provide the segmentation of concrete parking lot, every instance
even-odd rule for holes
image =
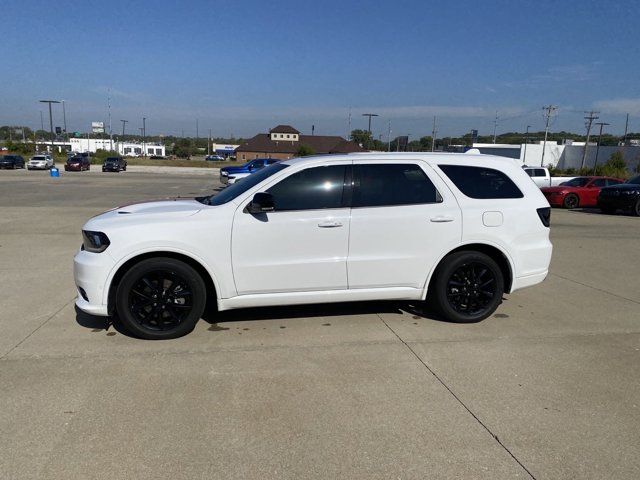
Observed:
[[[192,335],[166,342],[142,341],[125,336],[101,319],[76,312],[71,260],[80,243],[80,228],[88,218],[110,208],[142,199],[201,195],[218,188],[217,176],[134,172],[107,175],[100,172],[67,173],[54,180],[46,172],[0,171],[0,354],[0,477],[10,479],[166,478],[177,479],[298,479],[302,478],[391,479],[457,478],[468,479],[640,479],[640,219],[623,215],[605,216],[589,211],[552,211],[552,238],[555,247],[550,276],[542,285],[509,295],[494,316],[476,325],[458,325],[439,321],[419,306],[399,303],[341,304],[226,312],[200,322]]]

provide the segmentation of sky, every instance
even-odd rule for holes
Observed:
[[[125,118],[127,133],[137,132],[145,116],[148,134],[196,136],[196,120],[201,135],[250,137],[284,122],[309,135],[314,124],[316,134],[347,136],[351,111],[351,128],[368,128],[364,113],[378,113],[372,123],[372,133],[386,141],[390,125],[392,138],[398,135],[430,136],[435,115],[439,136],[461,135],[477,128],[482,136],[492,134],[497,110],[497,132],[544,130],[543,105],[559,106],[551,121],[551,131],[585,132],[584,111],[599,110],[599,120],[612,124],[604,129],[615,134],[623,133],[626,114],[630,113],[629,131],[640,131],[640,7],[636,1],[477,1],[378,1],[288,0],[265,2],[251,0],[205,1],[60,1],[4,0],[2,10],[2,39],[0,43],[0,125],[23,125],[39,129],[41,110],[48,130],[48,111],[39,99],[65,100],[68,131],[88,131],[91,121],[108,121],[108,102],[110,97],[113,132],[120,133]],[[62,107],[54,105],[54,125],[62,125]]]

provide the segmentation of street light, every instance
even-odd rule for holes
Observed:
[[[528,141],[528,137],[530,125],[527,125],[526,129],[525,138],[525,144],[523,158],[523,164],[527,165],[526,164],[526,154]]]
[[[53,141],[54,135],[53,131],[52,118],[52,106],[51,108],[52,103],[60,103],[60,101],[50,100],[40,100],[40,103],[48,103],[49,109],[50,122],[51,144],[51,152],[53,156],[54,143]]]
[[[379,116],[378,114],[369,113],[362,114],[362,116],[364,116],[368,117],[368,122],[369,144],[371,140],[371,118]]]
[[[604,122],[597,122],[596,125],[600,125],[600,127],[597,145],[596,152],[596,156],[594,166],[594,174],[596,174],[596,169],[598,162],[598,156],[601,139],[603,128],[603,126],[607,126],[611,124]]]

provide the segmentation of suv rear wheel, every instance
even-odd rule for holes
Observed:
[[[133,335],[146,339],[167,339],[180,337],[192,331],[203,313],[206,302],[206,287],[200,275],[190,266],[181,261],[170,258],[159,257],[141,261],[125,273],[116,291],[116,311],[123,326]]]
[[[504,291],[504,277],[500,268],[494,260],[484,253],[472,251],[462,251],[447,256],[438,268],[433,288],[432,297],[436,306],[440,312],[447,320],[460,323],[470,323],[480,321],[490,316],[497,308],[501,302]]]

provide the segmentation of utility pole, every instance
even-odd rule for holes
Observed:
[[[371,133],[372,135],[371,128],[371,118],[375,116],[375,117],[379,116],[378,114],[366,113],[361,115],[364,116],[368,117],[368,134],[369,132],[368,140],[369,146],[370,148],[371,138]]]
[[[493,142],[494,145],[496,142],[496,132],[498,120],[498,111],[496,111],[494,122]]]
[[[199,128],[198,119],[196,119],[196,146],[197,148],[197,144],[199,137]]]
[[[598,162],[598,156],[601,139],[603,128],[603,126],[607,126],[611,124],[604,122],[598,122],[595,124],[600,126],[598,139],[596,151],[596,156],[594,166],[594,174],[596,174],[596,169]]]
[[[120,120],[122,123],[122,132],[123,140],[124,142],[125,128],[126,123],[128,123],[128,120]]]
[[[210,155],[211,137],[211,129],[209,129],[209,134],[207,146],[207,155]]]
[[[351,133],[351,122],[352,116],[351,111],[351,107],[349,107],[348,120],[348,128],[347,139],[350,139]]]
[[[110,90],[109,88],[108,99],[108,121],[109,125],[110,145],[110,151],[113,151],[113,143],[112,126],[111,115],[110,94]]]
[[[528,137],[530,125],[527,125],[526,127],[525,138],[525,142],[523,158],[523,165],[526,165],[526,154],[528,141]]]
[[[545,118],[546,116],[545,127],[545,135],[543,145],[543,149],[541,162],[541,166],[544,166],[544,159],[546,150],[546,146],[548,134],[550,118],[555,110],[557,110],[557,106],[551,105],[543,107]]]
[[[44,131],[44,124],[43,117],[43,113],[44,112],[40,111],[41,121],[41,131]]]
[[[584,118],[586,120],[587,128],[587,136],[583,152],[583,155],[581,164],[581,168],[585,167],[586,158],[587,154],[590,136],[591,126],[592,128],[593,121],[599,118],[598,113],[600,112],[593,111],[588,112],[584,112],[587,114]]]
[[[390,144],[391,126],[391,120],[389,120],[388,123],[388,152],[390,152]]]
[[[143,137],[143,157],[146,158],[146,144],[145,146],[146,140],[146,117],[143,117],[143,127],[142,131]]]
[[[434,152],[435,148],[435,144],[437,131],[436,128],[436,115],[435,117],[434,115],[433,120],[432,139],[431,152]]]
[[[52,106],[50,106],[54,103],[60,103],[59,101],[51,100],[40,100],[41,103],[48,103],[49,107],[50,124],[51,142],[51,153],[53,156],[54,150],[54,136],[52,120]]]
[[[63,123],[64,131],[66,142],[69,142],[68,131],[67,133],[66,115],[65,102],[66,101],[62,100],[63,114]]]
[[[623,140],[623,145],[626,146],[627,137],[628,129],[629,114],[627,112],[626,118],[624,135]]]

